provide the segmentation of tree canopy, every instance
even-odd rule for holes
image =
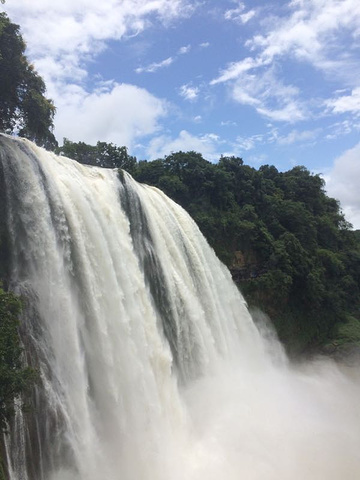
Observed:
[[[101,142],[99,141],[95,146],[89,145],[83,142],[73,142],[64,137],[63,146],[57,148],[56,153],[73,159],[83,164],[108,168],[122,168],[128,171],[132,171],[136,163],[136,158],[129,155],[126,146],[119,147],[111,143]]]
[[[28,61],[24,53],[26,45],[20,33],[20,27],[10,21],[7,15],[3,11],[0,15],[0,131],[7,133],[16,133],[33,141],[49,149],[53,149],[57,143],[53,133],[53,119],[55,112],[53,101],[45,97],[46,88],[43,80]]]

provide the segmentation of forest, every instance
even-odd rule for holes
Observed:
[[[344,355],[360,346],[360,231],[355,231],[345,219],[338,201],[327,196],[323,179],[300,165],[282,173],[270,165],[263,165],[258,170],[248,165],[241,158],[222,156],[217,163],[210,163],[198,152],[175,152],[154,161],[138,160],[129,154],[126,147],[100,141],[95,145],[65,140],[60,148],[53,134],[55,107],[52,101],[45,97],[45,83],[25,57],[25,45],[18,26],[13,24],[5,14],[0,15],[0,131],[25,137],[51,150],[85,164],[117,169],[128,171],[136,180],[159,188],[189,212],[219,257],[228,267],[251,308],[259,308],[269,316],[275,327],[279,337],[292,356],[320,352],[336,355]],[[3,190],[0,194],[0,274],[3,287],[0,291],[0,376],[2,392],[0,396],[0,422],[3,430],[12,413],[12,399],[25,391],[36,375],[21,365],[21,348],[17,334],[21,302],[7,291],[7,251],[5,222],[6,199]]]
[[[281,340],[291,355],[321,351],[329,353],[342,353],[360,343],[360,235],[345,219],[338,201],[326,195],[324,180],[318,175],[313,175],[302,165],[285,172],[279,172],[274,166],[263,165],[258,170],[245,164],[240,157],[221,157],[217,163],[211,163],[195,152],[177,152],[153,161],[140,161],[128,154],[126,148],[100,142],[95,146],[64,140],[64,144],[56,152],[86,164],[127,170],[136,180],[159,188],[190,213],[221,260],[227,265],[250,307],[259,308],[269,315]]]

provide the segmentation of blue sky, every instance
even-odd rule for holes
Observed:
[[[272,164],[282,171],[303,164],[313,172],[324,174],[329,194],[340,199],[345,213],[355,227],[360,228],[360,4],[357,0],[234,1],[140,0],[31,0],[7,0],[3,7],[14,22],[19,23],[28,46],[27,55],[46,82],[49,95],[56,103],[55,133],[59,141],[64,137],[93,144],[100,140],[127,146],[138,159],[154,159],[179,150],[197,150],[211,161],[217,161],[221,154],[241,156],[245,162],[257,168],[262,164]]]

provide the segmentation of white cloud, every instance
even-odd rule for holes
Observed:
[[[340,122],[337,122],[329,126],[328,129],[329,133],[324,137],[328,140],[333,140],[346,135],[350,133],[354,130],[360,131],[360,121],[355,122],[354,117],[350,119],[346,119]]]
[[[268,118],[276,121],[287,122],[295,122],[299,120],[303,120],[305,118],[298,106],[295,102],[291,102],[286,105],[282,108],[275,109],[265,108],[258,108],[257,111],[262,115]]]
[[[49,0],[19,0],[15,2],[7,2],[5,7],[12,17],[21,21],[21,26],[30,44],[30,48],[35,54],[38,50],[41,55],[45,46],[53,52],[71,51],[75,47],[81,47],[83,51],[89,51],[89,43],[93,47],[98,40],[119,39],[126,34],[133,34],[146,28],[152,20],[152,15],[164,23],[174,19],[186,16],[193,10],[189,3],[183,0],[104,0],[100,2],[96,0],[64,0],[60,2],[53,2]],[[42,27],[38,29],[34,27]]]
[[[263,61],[260,59],[255,59],[251,57],[247,57],[241,61],[235,62],[230,63],[226,69],[224,69],[218,77],[210,82],[211,85],[215,85],[215,84],[227,82],[231,80],[236,80],[244,73],[263,65]]]
[[[160,69],[170,66],[174,61],[174,57],[169,57],[159,62],[154,62],[144,67],[139,67],[135,69],[136,73],[143,73],[141,72],[153,73]]]
[[[225,121],[221,121],[220,124],[222,126],[238,126],[237,122],[229,120]]]
[[[191,50],[191,46],[189,43],[189,45],[181,47],[178,51],[178,53],[179,55],[186,54]]]
[[[229,9],[225,11],[224,16],[225,19],[237,22],[243,24],[247,23],[249,20],[255,16],[256,12],[255,10],[249,10],[248,12],[244,12],[245,8],[245,7],[244,3],[240,2],[238,2],[238,6],[237,7],[233,9]]]
[[[250,20],[256,15],[256,10],[249,10],[249,11],[241,15],[240,14],[240,19],[243,24],[247,23]]]
[[[284,85],[281,81],[277,79],[273,69],[268,69],[257,76],[244,72],[233,85],[232,90],[233,97],[237,102],[254,107],[258,113],[270,119],[278,121],[294,122],[305,119],[307,115],[306,107],[301,101],[299,97],[299,91],[296,86],[288,85]]]
[[[195,101],[198,97],[199,92],[199,88],[197,87],[192,86],[189,84],[185,84],[180,87],[179,91],[179,95],[183,97],[186,100],[191,101]]]
[[[281,9],[281,16],[270,16],[261,23],[262,33],[253,35],[245,44],[253,54],[236,62],[229,63],[211,82],[212,85],[229,83],[234,101],[251,106],[261,114],[278,121],[301,121],[308,112],[300,98],[299,92],[295,92],[293,85],[285,85],[280,79],[283,65],[289,60],[296,63],[305,62],[331,78],[339,79],[354,87],[351,96],[344,96],[327,102],[327,109],[332,108],[333,113],[346,112],[359,113],[359,98],[358,79],[360,75],[360,65],[358,61],[358,36],[360,21],[360,2],[356,0],[293,0]],[[225,19],[240,21],[246,6],[238,1],[238,7],[226,11]],[[281,101],[282,90],[286,94]]]
[[[176,54],[175,56],[166,58],[162,61],[158,62],[154,62],[144,67],[139,67],[135,69],[136,74],[137,73],[141,73],[145,72],[150,73],[156,72],[158,70],[169,66],[174,62],[177,57]],[[191,45],[187,45],[182,47],[178,50],[177,55],[183,55],[188,53],[191,49]]]
[[[236,139],[236,143],[234,145],[236,151],[247,151],[251,150],[256,147],[260,144],[262,144],[267,141],[267,135],[260,134],[256,134],[251,136],[247,137],[238,136]]]
[[[166,106],[165,102],[155,97],[144,89],[125,84],[109,83],[102,85],[96,90],[90,94],[77,85],[67,85],[63,90],[58,110],[55,134],[60,139],[66,137],[74,141],[83,141],[94,145],[98,140],[111,142],[131,148],[135,140],[142,136],[155,133],[158,128],[158,120],[166,114]]]
[[[233,2],[238,4],[238,6],[237,7],[233,9],[229,9],[225,11],[224,15],[225,19],[230,20],[234,18],[234,16],[236,16],[243,12],[245,8],[245,6],[243,2]]]
[[[281,145],[290,145],[299,142],[312,142],[316,139],[319,134],[319,129],[314,129],[316,130],[311,130],[303,131],[293,130],[289,133],[287,135],[280,137],[280,135],[277,139],[277,143]]]
[[[219,77],[211,81],[212,85],[223,83],[233,80],[231,87],[232,98],[236,101],[244,105],[249,105],[255,108],[258,113],[270,119],[278,121],[294,122],[305,119],[308,114],[307,108],[300,98],[300,91],[296,86],[290,85],[285,85],[277,76],[275,67],[269,67],[260,59],[255,59],[248,57],[240,62],[232,63],[227,70],[224,70]],[[260,67],[265,67],[255,72]]]
[[[105,42],[111,39],[118,40],[127,35],[133,35],[144,30],[155,17],[164,23],[189,14],[193,7],[184,0],[156,0],[152,1],[142,0],[63,0],[59,3],[48,0],[19,0],[15,2],[6,2],[5,7],[13,21],[20,23],[28,48],[28,54],[35,63],[40,74],[45,77],[45,82],[49,81],[46,64],[54,62],[72,78],[77,76],[77,69],[83,70],[83,63],[93,58],[105,48]]]
[[[222,143],[218,136],[212,133],[199,136],[195,136],[185,130],[182,130],[177,138],[172,138],[166,135],[163,135],[153,138],[148,146],[147,153],[150,159],[160,158],[173,152],[182,151],[191,151],[193,150],[202,154],[207,159],[211,161],[216,161],[220,158],[220,154],[217,150],[218,145]]]
[[[334,72],[336,68],[351,63],[351,44],[342,45],[339,41],[340,35],[345,32],[354,33],[359,28],[360,18],[360,3],[356,0],[320,0],[302,1],[293,1],[289,3],[290,12],[288,16],[274,18],[267,33],[260,35],[255,35],[247,44],[250,48],[260,51],[259,55],[265,61],[273,61],[276,57],[286,56],[307,61],[317,68]],[[344,57],[344,53],[349,54]]]
[[[345,113],[349,112],[360,116],[360,87],[356,87],[358,88],[353,89],[350,95],[343,95],[333,99],[327,100],[326,103],[327,107],[334,113]]]
[[[268,145],[272,143],[282,146],[285,145],[290,145],[296,143],[305,143],[314,142],[319,135],[320,129],[302,131],[294,130],[285,135],[280,135],[279,130],[268,124],[269,131],[260,134],[256,134],[246,137],[242,136],[238,136],[233,146],[236,151],[248,151],[258,147],[261,145]]]
[[[339,157],[335,161],[332,170],[325,176],[327,193],[331,196],[339,200],[342,208],[347,220],[351,222],[356,229],[360,229],[360,197],[359,193],[360,175],[360,142],[355,147],[346,151]]]

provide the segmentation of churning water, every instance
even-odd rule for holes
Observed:
[[[291,366],[277,343],[264,338],[252,321],[243,299],[232,282],[229,273],[217,259],[194,223],[184,211],[157,189],[138,184],[126,173],[85,166],[46,152],[27,141],[0,136],[3,187],[6,194],[6,217],[11,255],[11,280],[13,288],[25,297],[27,307],[21,323],[28,361],[39,369],[41,379],[33,394],[34,409],[28,413],[18,413],[5,442],[11,480],[354,480],[360,477],[360,377],[357,369],[345,370],[328,361],[320,360],[301,366]]]

